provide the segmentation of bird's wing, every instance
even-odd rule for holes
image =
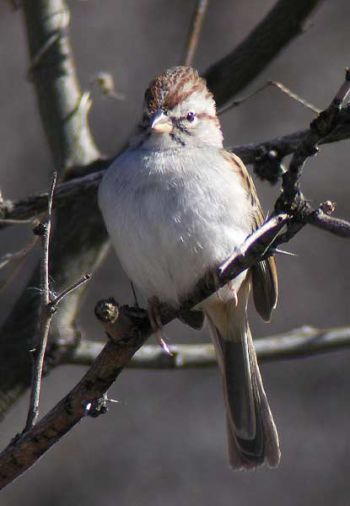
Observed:
[[[276,264],[274,257],[270,256],[269,258],[260,262],[251,268],[254,303],[257,311],[265,321],[269,321],[272,310],[276,307],[278,296],[278,280]],[[225,151],[225,156],[230,162],[234,164],[242,178],[242,184],[247,190],[253,210],[252,231],[262,225],[264,221],[264,215],[259,201],[254,183],[241,159],[232,153]]]

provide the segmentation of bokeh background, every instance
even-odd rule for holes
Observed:
[[[349,501],[350,444],[350,381],[349,352],[342,351],[312,358],[264,364],[262,370],[266,388],[281,438],[282,460],[278,470],[261,469],[248,473],[233,473],[227,464],[224,418],[220,381],[216,370],[190,371],[125,371],[109,394],[118,401],[105,416],[85,420],[38,462],[36,466],[4,491],[0,502],[2,506],[83,505],[218,505],[344,505]],[[91,88],[91,79],[101,70],[111,72],[116,78],[118,89],[125,94],[124,102],[105,98],[93,87],[92,128],[99,147],[111,156],[127,139],[139,115],[144,88],[151,78],[166,67],[179,63],[195,0],[70,1],[72,42],[83,89]],[[0,155],[1,189],[6,198],[16,198],[47,189],[51,162],[38,114],[32,86],[26,78],[28,63],[25,35],[20,11],[12,12],[7,2],[0,2]],[[280,302],[271,324],[266,326],[251,310],[252,327],[256,337],[286,331],[305,324],[327,327],[349,324],[349,243],[315,229],[306,228],[286,247],[298,256],[280,258]],[[279,80],[319,107],[327,106],[342,81],[345,67],[349,64],[349,36],[350,3],[346,0],[332,0],[324,3],[314,16],[305,34],[293,41],[246,91],[251,91],[270,79]],[[226,144],[230,146],[260,140],[305,128],[312,118],[312,113],[275,90],[268,89],[222,117]],[[195,61],[196,67],[202,71],[233,48],[274,4],[273,0],[211,0]],[[322,148],[320,154],[308,163],[303,176],[303,190],[316,204],[329,198],[337,202],[337,215],[350,218],[349,183],[350,143],[346,141]],[[93,318],[93,306],[98,299],[112,294],[121,302],[131,300],[130,290],[114,255],[110,254],[91,282],[80,323],[88,337],[101,337],[101,331]],[[84,367],[61,366],[44,381],[42,412],[48,409],[72,387],[84,373]],[[1,320],[5,317],[25,282],[38,254],[36,250],[30,254],[20,273],[1,294]],[[24,397],[11,411],[0,427],[0,441],[2,447],[23,427],[28,400]],[[31,236],[30,228],[22,226],[1,233],[1,252],[13,251],[22,246]],[[166,329],[169,343],[208,340],[206,329],[199,334],[177,323]],[[272,207],[279,189],[257,182],[258,190],[266,210]]]

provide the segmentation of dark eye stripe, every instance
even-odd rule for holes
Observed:
[[[175,134],[174,133],[170,133],[170,137],[175,141],[180,144],[180,145],[185,146],[186,143],[179,137]]]
[[[182,117],[178,118],[172,117],[170,118],[175,128],[179,130],[179,131],[188,135],[192,135],[192,131],[191,133],[182,123],[182,121],[186,118]]]
[[[184,133],[188,135],[192,135],[192,132],[190,131],[182,125],[181,124],[177,124],[179,125],[176,125],[176,128],[183,133]]]

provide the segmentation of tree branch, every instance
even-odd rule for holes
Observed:
[[[309,133],[309,129],[306,129],[282,136],[277,137],[268,141],[257,143],[253,143],[231,147],[232,151],[243,160],[247,164],[259,163],[264,156],[271,151],[275,151],[278,157],[282,158],[294,152]],[[341,112],[338,119],[338,125],[331,133],[321,140],[320,144],[326,144],[341,141],[350,138],[350,107],[346,106]]]
[[[82,94],[77,77],[68,32],[70,17],[70,12],[64,0],[26,0],[23,4],[23,8],[30,56],[29,75],[35,86],[44,131],[50,147],[56,169],[61,173],[77,165],[86,165],[100,156],[91,135],[87,121],[87,117],[90,104],[88,94]]]
[[[307,129],[259,143],[234,146],[230,149],[247,164],[255,164],[254,170],[261,179],[276,181],[280,175],[280,163],[284,157],[294,152],[311,131]],[[93,198],[103,175],[104,170],[111,164],[111,159],[99,160],[97,171],[84,176],[74,178],[57,186],[54,206],[59,207],[64,207],[72,201],[76,201],[83,197]],[[0,203],[0,229],[13,225],[12,220],[16,220],[15,224],[29,220],[44,211],[47,206],[47,192],[14,201],[6,200]],[[350,138],[350,107],[346,106],[340,113],[337,127],[328,135],[320,140],[320,145],[336,142]],[[274,165],[271,161],[277,161],[279,165]]]
[[[318,116],[311,122],[309,131],[295,151],[292,158],[287,171],[282,175],[282,193],[275,205],[276,212],[284,211],[290,212],[301,205],[305,207],[306,203],[300,191],[300,180],[306,160],[318,152],[318,146],[321,140],[327,137],[337,127],[341,110],[346,99],[350,91],[350,71],[347,69],[344,81],[328,108],[320,112]]]
[[[213,65],[205,72],[204,76],[207,80],[209,89],[214,93],[218,108],[227,102],[255,78],[273,59],[291,40],[302,32],[307,18],[321,2],[321,0],[279,0],[267,15],[235,50]]]
[[[75,388],[37,425],[29,431],[15,439],[0,456],[0,486],[4,486],[28,468],[86,414],[98,414],[99,399],[106,391],[128,361],[148,338],[151,332],[150,324],[145,311],[139,309],[131,311],[126,309],[119,311],[117,305],[110,300],[100,304],[97,314],[103,322],[107,333],[111,340],[104,348],[88,372]],[[214,271],[207,272],[197,284],[191,294],[181,303],[181,307],[177,309],[163,305],[159,308],[161,320],[164,326],[182,313],[191,309],[245,270],[251,267],[258,261],[270,255],[279,244],[289,241],[308,221],[309,216],[327,209],[327,204],[317,210],[305,214],[303,208],[299,206],[293,207],[295,194],[286,192],[282,206],[291,210],[291,214],[278,214],[273,216],[247,238],[239,250]],[[111,370],[110,356],[115,355],[116,347],[121,355],[115,359]],[[302,143],[295,155],[297,159],[303,151]],[[313,155],[314,150],[308,150],[307,156]],[[302,172],[305,155],[300,170]],[[329,213],[334,209],[329,205]],[[339,105],[345,98],[345,92]]]
[[[289,332],[268,337],[253,339],[259,361],[270,361],[313,356],[319,354],[350,348],[350,327],[345,327],[325,329],[318,329],[307,325]],[[143,345],[126,366],[132,369],[172,369],[207,368],[216,366],[217,362],[214,348],[212,344],[181,344],[169,345],[172,355],[167,354],[159,345]],[[82,340],[77,347],[63,357],[62,363],[68,365],[75,365],[90,366],[101,352],[104,346],[104,342],[98,341]]]
[[[100,405],[99,400],[107,390],[131,358],[151,334],[151,327],[145,310],[137,309],[119,308],[114,302],[110,300],[99,304],[96,311],[103,324],[110,339],[94,363],[76,387],[40,421],[30,430],[16,437],[0,455],[0,488],[4,487],[36,462],[40,456],[44,453],[86,415],[92,414],[96,417],[96,406]],[[180,309],[161,306],[161,320],[164,325],[178,316],[180,312],[192,307],[225,284],[228,276],[234,277],[257,261],[270,245],[273,237],[280,232],[288,220],[287,216],[282,215],[272,218],[244,242],[238,254],[225,263],[225,267],[209,273],[198,283],[193,292],[181,305]]]
[[[127,324],[120,330],[120,318],[117,324],[122,341],[118,343],[108,343],[96,363],[74,390],[40,422],[28,433],[18,437],[5,451],[0,457],[0,482],[4,485],[12,480],[27,468],[54,443],[85,415],[90,413],[89,405],[99,398],[118,375],[129,359],[146,339],[150,331],[148,323],[143,316],[135,322],[135,317],[130,318],[126,315]],[[53,252],[53,259],[57,266],[58,285],[62,283],[63,278],[71,279],[74,268],[79,262],[81,253],[80,244],[85,240],[87,255],[82,259],[93,265],[100,250],[105,236],[96,209],[91,209],[91,198],[68,199],[60,218],[60,227],[58,227],[57,250]],[[26,379],[19,377],[18,372],[28,355],[28,346],[19,343],[26,358],[21,360],[20,351],[11,349],[9,353],[3,355],[4,363],[15,356],[16,362],[15,366],[10,363],[8,367],[12,385],[5,385],[0,402],[0,410],[7,407],[26,386]],[[12,314],[15,320],[18,314],[30,314],[31,322],[23,322],[22,328],[16,320],[17,327],[5,326],[4,336],[9,343],[8,335],[13,335],[13,330],[18,331],[18,336],[32,335],[31,325],[36,318],[37,301],[24,307],[21,300]],[[55,33],[50,35],[33,56],[34,63],[32,71],[41,66],[47,55],[57,47],[62,47],[57,43],[62,38]],[[55,332],[60,333],[59,326],[66,327],[72,326],[78,305],[78,298],[63,311],[63,316]],[[267,249],[275,235],[264,236],[266,242],[261,243],[259,238],[259,247],[250,259],[253,263],[260,257],[267,254]],[[249,265],[246,254],[241,252],[235,265],[228,271],[230,276]],[[197,298],[205,295],[208,284],[207,279],[183,306],[189,308]],[[79,112],[83,109],[87,111],[87,96],[82,95],[74,112]],[[94,196],[97,183],[101,175],[92,178],[87,185],[87,194],[91,189]],[[64,2],[35,2],[41,8],[61,4],[66,8]],[[176,316],[177,312],[166,310],[164,322]],[[71,221],[66,218],[73,215],[77,218],[78,228],[73,227]],[[234,92],[234,86],[229,81],[226,85],[232,89],[232,94],[238,92],[239,85]],[[249,51],[246,55],[246,60],[252,68],[253,66]],[[262,165],[261,150],[254,159]],[[68,167],[74,164],[83,165],[93,160],[86,162],[69,162]],[[71,197],[79,187],[73,188],[74,182],[69,191]],[[320,2],[306,2],[310,13],[312,5]],[[217,290],[216,277],[211,286],[212,290]],[[47,204],[47,195],[42,201],[43,209]],[[62,250],[63,244],[69,254],[67,258]],[[281,242],[291,237],[290,234],[281,238]],[[91,217],[86,215],[87,208],[92,211]],[[285,0],[279,2],[276,7],[286,4]],[[65,265],[65,273],[61,272],[61,265]],[[217,97],[224,92],[218,88]],[[321,210],[316,210],[314,218],[317,222],[316,214]],[[84,220],[88,220],[88,227],[84,225]],[[61,21],[60,28],[67,26]],[[294,4],[300,6],[300,0]],[[242,64],[242,76],[245,68]],[[271,233],[273,229],[263,231]],[[16,368],[15,377],[12,371]],[[331,135],[335,135],[337,131],[333,131]],[[267,57],[265,64],[270,61]],[[271,155],[270,149],[266,154]],[[261,250],[262,243],[265,249]],[[84,205],[89,201],[89,206]],[[64,59],[67,55],[61,55]],[[54,145],[50,142],[54,150]],[[345,221],[345,231],[347,226]],[[67,242],[67,232],[69,237]]]
[[[39,324],[39,339],[38,350],[36,350],[32,375],[32,384],[29,409],[25,428],[27,430],[32,427],[35,423],[39,413],[39,404],[42,374],[43,366],[51,320],[53,313],[50,307],[49,265],[49,253],[50,239],[52,220],[52,207],[53,197],[57,179],[57,173],[54,172],[48,199],[48,209],[46,222],[39,224],[36,228],[36,234],[42,237],[43,251],[41,266],[41,302]]]
[[[99,302],[95,312],[103,324],[110,339],[83,378],[73,390],[38,423],[31,430],[16,437],[0,455],[0,488],[4,487],[36,462],[40,456],[44,453],[86,415],[96,416],[99,412],[100,399],[130,360],[151,334],[151,328],[146,311],[141,309],[119,308],[113,300]],[[290,240],[286,235],[280,236],[290,219],[288,215],[278,215],[271,218],[250,236],[246,240],[235,254],[213,272],[209,272],[199,281],[191,294],[181,304],[181,308],[175,309],[164,305],[160,307],[160,317],[163,324],[167,324],[181,313],[195,306],[239,274],[266,256],[277,240]]]
[[[184,66],[188,66],[192,65],[195,53],[198,43],[203,23],[209,3],[209,0],[196,0],[197,2],[195,10],[192,17],[191,26],[188,35],[184,55],[182,61]]]
[[[69,12],[65,0],[28,0],[22,5],[30,52],[30,75],[35,87],[44,131],[47,136],[55,166],[62,179],[72,171],[73,166],[93,165],[100,155],[93,141],[88,127],[87,118],[89,106],[88,95],[81,92],[78,82],[68,35]],[[50,273],[54,281],[56,290],[60,291],[63,287],[70,286],[86,272],[92,272],[105,251],[106,235],[97,207],[95,192],[92,196],[84,193],[78,201],[70,200],[66,206],[58,209],[52,235],[50,254]],[[40,304],[40,292],[34,288],[40,287],[40,267],[38,266],[34,271],[29,281],[0,330],[0,417],[30,384],[32,363],[30,350],[35,346],[35,342]],[[61,302],[59,313],[51,325],[50,340],[58,340],[62,343],[77,338],[75,319],[80,306],[81,288]],[[45,211],[47,207],[47,195],[40,210]]]

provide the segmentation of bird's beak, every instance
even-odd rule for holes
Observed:
[[[155,113],[152,118],[150,123],[152,131],[158,134],[166,133],[170,133],[173,129],[172,121],[166,115],[163,111],[160,110]]]

